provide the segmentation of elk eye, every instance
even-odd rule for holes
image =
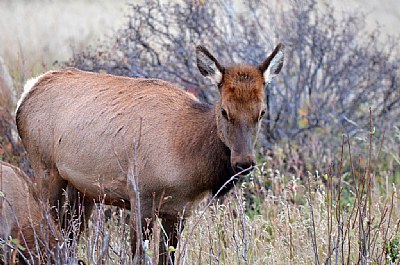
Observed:
[[[226,119],[228,119],[228,115],[225,109],[221,108],[221,112],[222,116]]]
[[[260,114],[259,120],[260,119],[261,120],[265,114],[267,112],[265,111],[267,110],[263,109]]]

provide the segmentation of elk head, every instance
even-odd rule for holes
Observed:
[[[216,120],[218,131],[218,135],[221,140],[231,151],[231,165],[235,173],[242,172],[250,172],[256,161],[254,149],[258,135],[262,117],[265,113],[264,96],[265,98],[264,88],[280,71],[283,65],[284,57],[284,44],[279,44],[270,55],[259,66],[241,65],[223,67],[206,48],[202,46],[198,46],[196,50],[197,60],[197,65],[202,75],[209,78],[218,86],[220,94],[220,100],[216,103],[215,112]]]

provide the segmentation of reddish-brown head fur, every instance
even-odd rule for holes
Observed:
[[[236,102],[240,102],[245,103],[257,101],[263,101],[264,97],[264,79],[261,72],[256,68],[252,66],[244,65],[240,65],[225,69],[221,88],[223,88],[223,91],[221,91],[221,95],[222,99],[229,101]]]
[[[268,58],[258,66],[242,65],[233,66],[225,68],[215,59],[207,49],[201,46],[197,47],[197,63],[201,73],[215,82],[218,86],[220,91],[221,97],[219,101],[216,105],[216,116],[219,136],[231,151],[231,164],[234,171],[238,173],[255,165],[255,159],[254,148],[260,125],[260,121],[264,113],[264,90],[265,84],[271,81],[271,79],[279,73],[283,64],[283,45],[279,44]]]

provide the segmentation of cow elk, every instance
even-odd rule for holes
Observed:
[[[19,257],[19,264],[25,264],[25,260],[32,264],[41,264],[50,261],[46,258],[53,256],[56,239],[60,238],[59,231],[48,214],[46,217],[46,209],[41,205],[34,185],[27,175],[17,168],[0,160],[0,242],[3,247],[0,251],[0,264],[14,264],[16,261],[16,256],[18,249],[24,255]]]
[[[184,220],[205,196],[210,193],[222,195],[233,186],[232,182],[220,189],[235,173],[251,171],[256,162],[254,149],[262,118],[265,112],[264,97],[264,86],[281,71],[283,64],[284,46],[280,43],[259,66],[239,65],[224,67],[202,46],[196,47],[197,65],[202,75],[212,80],[219,89],[220,99],[212,106],[202,103],[173,84],[157,79],[132,78],[87,72],[71,68],[58,71],[51,71],[27,82],[24,92],[19,102],[16,115],[18,130],[38,180],[40,190],[55,207],[61,199],[63,191],[69,185],[85,196],[85,209],[88,217],[94,202],[104,198],[105,203],[127,208],[140,215],[137,221],[144,225],[147,218],[154,218],[155,214],[162,220],[163,227],[169,236],[169,245],[177,246],[176,225],[179,217]],[[167,264],[165,242],[160,242],[160,264]],[[136,254],[136,240],[141,228],[132,233],[132,249]],[[154,202],[162,202],[162,207],[154,207]]]

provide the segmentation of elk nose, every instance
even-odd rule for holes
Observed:
[[[236,172],[236,173],[243,172],[240,174],[244,175],[249,174],[253,169],[255,165],[255,163],[256,162],[252,161],[249,163],[236,163],[234,168]]]

